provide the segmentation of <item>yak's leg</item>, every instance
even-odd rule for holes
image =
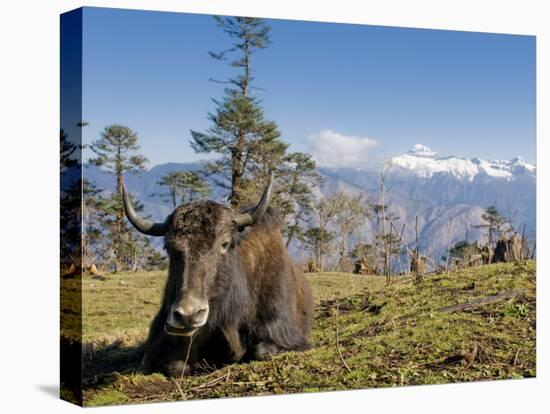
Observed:
[[[191,345],[188,341],[186,341],[184,354],[183,359],[181,356],[176,359],[171,360],[167,361],[164,368],[164,372],[169,376],[174,377],[186,376],[191,374],[194,364],[198,361],[198,357],[196,352],[196,348]],[[190,349],[187,347],[191,347]]]
[[[258,360],[268,360],[273,356],[285,350],[274,343],[270,342],[261,342],[256,345],[254,356]]]
[[[176,336],[161,332],[154,342],[150,343],[146,350],[142,364],[142,370],[147,373],[158,372],[162,373],[168,376],[177,377],[190,374],[195,364],[198,360],[197,347],[191,342],[190,337]]]
[[[163,344],[162,338],[165,334],[163,329],[166,316],[162,308],[156,315],[151,324],[147,338],[144,345],[144,355],[141,364],[140,369],[142,372],[149,373],[154,372],[158,370],[158,346]]]
[[[238,329],[235,327],[227,327],[222,330],[224,336],[228,343],[229,348],[232,361],[236,362],[240,361],[244,354],[245,354],[245,350],[242,345]]]
[[[304,350],[308,348],[308,343],[302,332],[298,328],[290,318],[279,318],[264,325],[264,332],[258,338],[254,350],[254,358],[262,360],[268,359],[279,353],[293,350],[300,351]]]
[[[148,338],[145,344],[144,355],[141,365],[140,370],[146,373],[160,372],[170,376],[178,376],[190,374],[192,366],[197,360],[197,356],[194,347],[190,345],[190,337],[175,336],[167,334],[164,330],[165,317],[160,312],[152,322]]]

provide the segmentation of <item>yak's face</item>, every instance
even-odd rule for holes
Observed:
[[[209,300],[219,292],[219,276],[226,276],[227,270],[226,262],[234,243],[234,235],[237,231],[237,226],[234,221],[231,210],[216,203],[208,201],[189,204],[178,207],[171,216],[168,231],[165,236],[165,246],[170,257],[171,277],[175,278],[173,285],[175,289],[173,301],[165,325],[166,332],[173,335],[191,335],[207,322],[209,314]]]
[[[175,283],[169,284],[174,290],[174,299],[164,328],[169,334],[190,336],[207,322],[209,313],[209,300],[224,288],[218,284],[222,278],[227,276],[227,265],[234,243],[234,235],[248,226],[252,226],[260,220],[268,208],[274,175],[270,174],[268,182],[259,202],[254,208],[241,212],[235,212],[230,209],[212,201],[197,202],[178,207],[165,221],[156,223],[139,216],[134,209],[124,185],[122,185],[123,203],[128,219],[138,231],[151,236],[164,236],[166,248],[170,257],[170,277],[175,278]]]

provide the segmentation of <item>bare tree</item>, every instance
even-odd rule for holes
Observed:
[[[387,232],[386,217],[385,194],[385,183],[387,170],[391,167],[391,163],[387,161],[383,163],[382,170],[379,175],[380,181],[380,202],[382,215],[383,235],[384,257],[384,264],[383,269],[386,276],[386,283],[389,284],[390,282],[390,249],[388,237]]]
[[[339,258],[338,260],[339,266],[342,266],[349,253],[348,243],[351,237],[358,231],[359,227],[368,217],[369,212],[365,204],[366,194],[363,193],[356,196],[352,196],[342,193],[337,193],[334,197],[334,225],[338,240]]]
[[[451,231],[452,227],[453,217],[450,217],[448,226],[447,239],[448,237],[447,250],[446,261],[445,265],[445,269],[446,273],[448,271],[449,261],[450,252],[451,244]]]
[[[342,210],[341,193],[336,193],[331,196],[318,202],[314,207],[314,208],[319,224],[318,228],[319,240],[318,267],[322,272],[324,265],[324,259],[327,252],[328,244],[326,238],[330,234],[329,227],[333,222],[336,215]]]

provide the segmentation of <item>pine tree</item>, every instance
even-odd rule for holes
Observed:
[[[212,192],[208,184],[197,172],[191,171],[185,171],[180,174],[180,180],[179,184],[182,191],[181,202],[186,203],[191,202],[199,198],[206,197]]]
[[[314,254],[315,262],[315,266],[318,271],[323,271],[323,264],[324,266],[323,258],[330,249],[331,244],[334,239],[334,233],[325,228],[317,227],[308,228],[304,233],[304,246]]]
[[[67,169],[68,169],[78,164],[77,153],[75,156],[75,152],[80,146],[70,140],[66,132],[62,128],[60,131],[60,166],[61,174],[65,173]]]
[[[466,263],[468,263],[474,255],[477,255],[479,251],[479,248],[476,241],[471,243],[466,240],[457,242],[449,251],[450,258],[457,258]],[[447,260],[446,256],[443,260]]]
[[[283,163],[277,172],[277,176],[279,185],[274,198],[274,203],[281,215],[285,226],[283,232],[286,236],[286,246],[288,247],[295,238],[301,240],[303,237],[304,227],[313,211],[311,199],[311,185],[321,182],[321,178],[317,172],[315,162],[309,154],[297,152],[286,155]]]
[[[110,201],[113,203],[112,208],[114,212],[115,237],[114,241],[115,267],[115,272],[120,270],[121,266],[121,259],[123,255],[123,246],[127,239],[128,229],[124,220],[124,209],[122,201],[122,188],[123,174],[128,173],[137,173],[144,170],[147,159],[143,156],[135,153],[139,150],[137,133],[125,126],[114,124],[104,128],[100,138],[90,146],[91,150],[98,156],[89,160],[91,164],[102,167],[107,171],[116,176],[117,193]]]
[[[505,218],[501,215],[496,206],[493,205],[486,208],[484,213],[482,214],[482,218],[486,224],[482,224],[474,226],[476,228],[487,229],[487,234],[488,242],[490,246],[494,246],[495,241],[500,235],[503,229],[507,222]]]
[[[271,28],[260,19],[243,17],[216,17],[217,24],[234,42],[231,48],[224,50],[219,53],[209,52],[213,58],[222,61],[228,61],[228,65],[239,70],[238,74],[223,83],[227,84],[222,101],[214,100],[216,107],[215,113],[209,113],[208,118],[213,125],[205,132],[191,131],[191,146],[198,153],[215,153],[221,156],[215,160],[205,163],[203,173],[213,179],[214,183],[229,190],[229,202],[234,208],[251,200],[255,200],[260,192],[260,187],[265,184],[264,178],[283,161],[288,145],[280,140],[280,133],[275,122],[266,120],[258,99],[251,94],[253,77],[251,64],[254,53],[267,47],[270,42],[269,33]]]
[[[232,47],[219,53],[209,52],[214,59],[226,62],[238,72],[226,81],[214,81],[227,85],[222,100],[214,100],[216,107],[215,111],[207,116],[212,125],[204,132],[191,131],[191,146],[197,153],[218,154],[216,159],[203,164],[202,174],[210,179],[216,185],[228,190],[228,200],[233,208],[256,203],[264,188],[269,175],[273,173],[276,180],[271,204],[278,209],[283,218],[287,246],[295,239],[301,239],[303,235],[303,227],[310,217],[312,212],[310,187],[321,179],[315,171],[315,163],[309,154],[288,152],[288,144],[283,141],[276,123],[266,119],[260,102],[254,94],[256,87],[252,86],[253,79],[252,59],[255,53],[267,47],[270,43],[270,28],[262,19],[237,17],[216,17],[217,24],[233,41]]]
[[[77,151],[80,147],[77,143],[73,142],[67,134],[61,128],[60,133],[60,173],[61,177],[60,200],[60,243],[62,267],[80,269],[81,265],[81,201],[82,181],[77,173],[79,170],[79,159]]]
[[[200,197],[204,197],[210,195],[210,188],[203,178],[196,172],[192,171],[175,171],[169,173],[161,178],[158,182],[159,185],[167,188],[165,193],[157,194],[165,200],[170,202],[173,208],[176,208],[179,202],[183,203],[190,202]]]
[[[60,244],[62,264],[65,267],[73,265],[78,269],[82,267],[81,244],[81,204],[82,182],[80,178],[70,184],[62,188],[60,202],[60,236],[61,246]]]

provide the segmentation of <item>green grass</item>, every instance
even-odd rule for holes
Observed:
[[[126,272],[115,274],[108,274],[105,281],[94,279],[89,276],[85,276],[82,281],[83,289],[82,302],[83,310],[82,327],[83,343],[102,345],[117,341],[124,345],[134,345],[146,336],[149,324],[158,309],[167,272],[145,272],[144,273]]]
[[[215,370],[205,368],[203,374],[181,378],[176,382],[159,374],[146,376],[135,373],[135,366],[123,362],[146,336],[149,323],[158,307],[165,277],[163,272],[108,274],[104,282],[85,276],[82,282],[83,309],[82,330],[86,362],[84,401],[89,406],[139,402],[320,391],[530,377],[535,376],[535,262],[519,264],[500,264],[473,268],[451,273],[428,276],[422,283],[402,282],[386,287],[382,277],[353,275],[337,273],[307,274],[317,303],[315,324],[311,337],[312,349],[302,353],[289,352],[276,356],[270,361],[235,364]],[[514,289],[523,289],[522,293],[511,299],[454,313],[440,312],[441,308]],[[335,336],[338,323],[338,348]]]

